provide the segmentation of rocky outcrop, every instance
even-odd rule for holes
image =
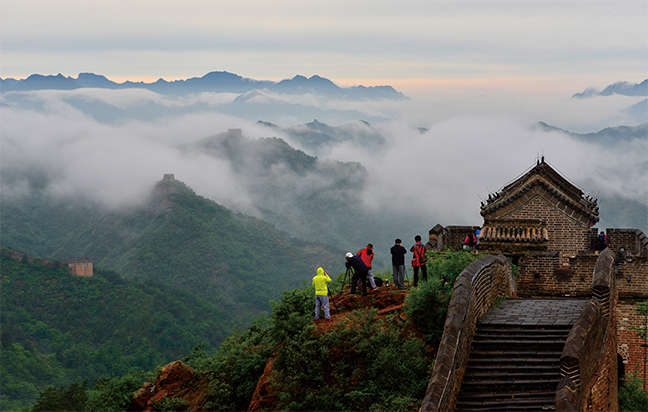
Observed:
[[[276,359],[275,354],[267,361],[263,374],[260,378],[254,393],[252,396],[248,411],[248,412],[252,412],[268,410],[274,410],[277,402],[278,391],[270,385],[270,379],[269,379],[273,371],[273,366]]]
[[[197,411],[203,410],[208,390],[208,382],[200,379],[199,374],[195,373],[193,369],[181,361],[175,361],[163,367],[159,374],[154,384],[146,383],[138,390],[134,393],[130,411],[138,411],[151,412],[155,410],[160,410],[158,403],[162,402],[166,399],[175,399],[177,404],[181,404],[186,410]]]

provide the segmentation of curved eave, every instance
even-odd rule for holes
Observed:
[[[546,192],[550,194],[552,199],[556,200],[555,205],[558,209],[579,220],[587,223],[593,225],[599,221],[598,211],[598,207],[595,202],[590,201],[581,197],[576,201],[555,188],[548,182],[538,176],[534,176],[516,191],[495,202],[482,206],[480,213],[486,220],[492,214],[497,212],[503,208],[515,208],[533,198],[537,194],[528,194],[537,186],[544,188]],[[578,215],[582,218],[578,219],[574,214]]]

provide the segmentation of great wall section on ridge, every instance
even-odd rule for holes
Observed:
[[[648,237],[639,229],[606,229],[607,243],[605,250],[596,250],[598,213],[597,200],[587,195],[553,169],[543,158],[525,174],[482,203],[481,211],[484,221],[481,231],[479,249],[491,254],[474,262],[457,278],[433,373],[420,411],[501,410],[614,411],[618,409],[618,383],[627,371],[645,379],[647,347],[633,328],[645,327],[648,320],[635,312],[636,303],[648,300]],[[461,248],[465,236],[481,227],[436,225],[429,233],[428,249]],[[520,272],[516,279],[512,276],[509,259],[519,267]],[[497,304],[504,297],[513,298]]]

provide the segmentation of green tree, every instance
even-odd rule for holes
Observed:
[[[637,302],[638,307],[634,309],[636,313],[640,316],[646,316],[646,325],[638,328],[634,327],[632,329],[638,332],[639,337],[645,341],[648,341],[648,299],[644,302]]]
[[[37,401],[33,408],[33,412],[76,411],[83,411],[87,398],[86,392],[87,388],[87,380],[81,384],[73,383],[66,387],[48,387],[45,391],[41,392]]]
[[[643,388],[643,384],[644,380],[639,378],[636,371],[634,374],[627,373],[624,384],[619,388],[618,396],[619,404],[619,410],[622,412],[641,412],[648,411],[648,394]]]
[[[146,375],[133,369],[123,376],[118,378],[105,378],[95,382],[94,389],[87,389],[87,399],[83,410],[97,412],[111,412],[128,411],[132,401],[133,393],[141,387],[142,383],[146,379]]]

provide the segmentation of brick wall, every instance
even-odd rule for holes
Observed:
[[[561,263],[566,262],[570,256],[575,256],[580,251],[589,249],[591,245],[591,239],[590,228],[572,217],[567,215],[561,211],[561,204],[556,198],[552,197],[541,188],[536,187],[537,195],[517,209],[505,216],[505,219],[539,219],[547,222],[547,229],[549,233],[549,238],[547,246],[548,250],[560,252],[560,259]]]
[[[629,260],[622,261],[619,258],[619,263],[617,279],[617,285],[621,298],[648,298],[648,257],[636,257]]]
[[[520,272],[518,279],[518,288],[520,296],[565,296],[582,297],[591,295],[592,277],[596,261],[599,255],[592,253],[582,253],[561,264],[559,253],[555,252],[544,252],[528,253],[519,258]]]
[[[511,267],[507,259],[501,255],[497,257],[488,255],[472,263],[460,274],[455,283],[453,293],[444,326],[444,332],[438,352],[433,373],[420,409],[427,412],[452,410],[456,401],[465,370],[477,321],[491,306],[498,297],[510,295],[515,293],[515,281],[513,277]]]
[[[648,348],[642,347],[643,342],[632,327],[638,328],[642,327],[646,327],[646,316],[640,316],[634,311],[637,307],[636,302],[641,302],[647,299],[639,300],[630,299],[621,301],[617,305],[616,311],[618,342],[618,352],[622,359],[626,373],[638,372],[638,376],[643,379],[645,378],[644,372],[646,367],[646,360]],[[644,389],[648,390],[648,386],[645,381]]]
[[[618,254],[622,248],[628,253],[637,256],[648,254],[648,238],[641,230],[635,229],[607,229],[606,233],[608,238],[608,246]]]

